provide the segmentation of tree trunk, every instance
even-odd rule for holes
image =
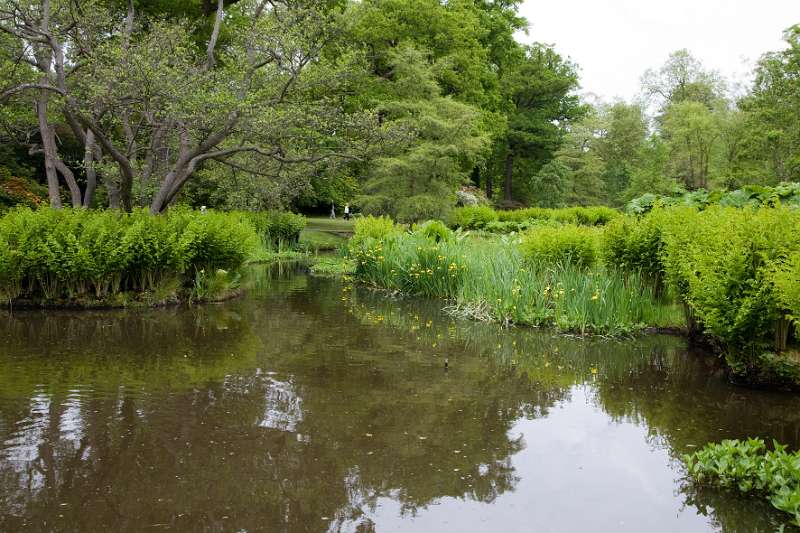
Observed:
[[[74,174],[70,168],[59,158],[55,158],[55,167],[62,176],[67,184],[70,191],[72,205],[76,208],[81,207],[82,203],[82,197],[80,189],[75,179]]]
[[[506,156],[505,165],[504,188],[504,199],[509,203],[512,199],[512,187],[513,169],[514,157],[513,153],[510,149]]]
[[[35,105],[44,155],[45,169],[48,185],[48,194],[51,208],[61,208],[62,206],[59,189],[58,176],[55,163],[55,151],[56,149],[53,135],[47,120],[47,112],[49,97],[49,93],[45,90],[41,90]],[[46,83],[46,78],[42,83]]]
[[[94,133],[89,129],[86,130],[85,139],[84,164],[87,183],[83,199],[83,208],[90,208],[92,204],[97,182],[96,171],[94,165],[94,160],[95,142]]]
[[[486,177],[486,195],[489,200],[491,200],[493,195],[493,176],[490,172]]]

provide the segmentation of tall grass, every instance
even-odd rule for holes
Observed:
[[[672,306],[659,300],[650,284],[634,273],[626,274],[599,266],[587,269],[568,263],[532,263],[524,258],[518,248],[518,242],[511,239],[486,240],[456,235],[453,239],[436,241],[421,233],[387,232],[384,238],[365,237],[356,239],[351,247],[350,254],[356,262],[356,278],[371,285],[401,292],[450,300],[450,312],[478,319],[556,328],[567,333],[620,335],[649,326],[673,326],[680,322],[680,312]]]

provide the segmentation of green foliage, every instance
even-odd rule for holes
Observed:
[[[490,207],[486,206],[468,206],[456,208],[452,211],[448,220],[450,227],[468,229],[483,229],[489,222],[494,222],[498,220],[498,213]]]
[[[800,452],[787,452],[786,447],[773,441],[773,450],[768,450],[764,440],[751,438],[745,441],[735,440],[724,440],[719,443],[712,443],[692,454],[683,456],[688,473],[697,483],[708,484],[737,490],[743,493],[755,493],[763,496],[776,508],[789,514],[794,525],[800,526]]]
[[[665,220],[663,261],[667,277],[704,325],[708,332],[724,340],[732,351],[736,365],[749,365],[757,349],[772,346],[775,341],[775,323],[782,316],[772,279],[774,270],[784,270],[788,256],[800,249],[800,234],[797,230],[800,220],[800,212],[786,208],[753,210],[717,207],[711,207],[703,211],[688,209],[672,210],[671,219]]]
[[[413,232],[419,234],[435,242],[446,242],[452,240],[454,237],[454,232],[449,228],[440,220],[431,220],[413,227]]]
[[[773,272],[772,279],[778,303],[786,312],[787,317],[796,324],[800,324],[800,251],[796,251],[788,256],[782,266]]]
[[[793,359],[782,354],[797,336],[792,334],[792,324],[797,325],[800,288],[800,210],[786,207],[742,209],[711,204],[703,210],[692,207],[679,206],[657,209],[640,218],[628,217],[608,225],[604,237],[603,255],[607,264],[630,271],[641,272],[659,285],[662,278],[686,306],[689,330],[696,332],[703,328],[706,333],[719,341],[724,349],[729,366],[740,378],[795,386],[800,369]]]
[[[672,307],[661,305],[649,284],[633,273],[627,276],[599,267],[588,270],[570,264],[532,265],[525,260],[519,250],[518,241],[503,237],[489,240],[465,238],[436,242],[418,233],[393,233],[382,239],[366,238],[351,243],[350,255],[356,262],[355,278],[362,282],[390,290],[450,300],[453,304],[450,310],[455,314],[477,319],[550,327],[576,333],[625,334],[648,325],[662,326],[675,325],[678,319]]]
[[[710,205],[717,205],[740,208],[765,206],[769,207],[781,205],[800,207],[800,182],[786,182],[773,187],[765,186],[747,186],[731,191],[717,191],[709,192],[703,189],[687,192],[681,190],[675,195],[665,196],[649,193],[633,199],[627,206],[627,212],[633,214],[644,214],[656,207],[679,205],[694,207],[703,209]]]
[[[547,180],[535,179],[540,169],[553,158],[556,152],[561,146],[568,125],[582,116],[587,110],[574,91],[579,85],[577,67],[550,46],[536,43],[523,49],[518,61],[509,66],[502,79],[502,87],[509,104],[506,114],[508,127],[495,149],[495,164],[507,177],[504,200],[510,201],[514,192],[513,184],[508,181],[515,178],[514,167],[516,163],[524,170],[528,181],[517,179],[517,194],[520,190],[528,192],[525,196],[534,197],[541,192],[541,186],[546,185],[549,190],[547,195],[551,198],[557,196]],[[551,169],[548,175],[552,177],[554,170],[558,173],[561,169]],[[557,203],[551,200],[550,205]]]
[[[604,228],[601,251],[605,264],[626,271],[637,271],[660,285],[663,268],[661,257],[663,246],[663,241],[661,237],[661,226],[657,217],[651,216],[644,219],[638,219],[630,217],[620,217],[612,221]]]
[[[357,219],[354,226],[354,235],[350,242],[351,246],[360,246],[362,242],[370,240],[385,240],[392,236],[399,234],[402,230],[391,218],[384,216],[376,217],[368,216]]]
[[[251,224],[244,223],[235,215],[211,212],[201,213],[176,209],[163,216],[153,216],[141,210],[128,214],[110,211],[62,210],[16,208],[0,218],[0,293],[5,301],[21,298],[38,302],[61,301],[107,300],[121,292],[154,293],[173,284],[177,290],[194,283],[197,271],[215,272],[221,269],[234,271],[244,264],[258,239]],[[177,295],[173,292],[161,299],[174,299]]]
[[[315,258],[313,263],[309,268],[311,275],[321,277],[342,277],[354,274],[356,266],[355,261],[342,256],[322,256]]]
[[[264,211],[252,212],[244,211],[236,213],[254,226],[265,247],[271,249],[279,246],[296,244],[299,240],[300,234],[306,225],[306,218],[301,215],[288,212],[276,211]]]
[[[528,261],[534,264],[559,264],[563,265],[570,264],[580,268],[589,268],[595,265],[598,255],[598,235],[596,231],[590,228],[571,225],[552,228],[544,227],[532,230],[524,235],[520,247],[523,257]]]
[[[550,222],[558,224],[574,224],[586,226],[601,226],[618,217],[620,213],[616,210],[605,206],[583,207],[577,207],[554,209],[536,207],[513,210],[494,210],[485,206],[463,207],[454,209],[449,219],[450,226],[465,229],[484,229],[497,233],[520,231],[529,227],[538,226],[543,222]],[[507,224],[493,224],[498,222]]]

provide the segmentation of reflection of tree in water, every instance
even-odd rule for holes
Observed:
[[[649,352],[650,356],[631,366],[629,372],[605,377],[596,383],[595,401],[615,419],[633,422],[647,428],[651,445],[666,449],[677,463],[682,454],[693,452],[708,443],[730,438],[744,438],[758,436],[786,443],[795,448],[800,444],[800,399],[795,395],[747,389],[729,384],[719,361],[701,353],[689,353],[685,350],[653,346]],[[784,517],[762,502],[730,492],[709,489],[701,490],[685,481],[680,488],[686,504],[709,516],[725,531],[739,531],[743,522],[762,531],[773,531]]]
[[[49,529],[140,529],[149,525],[184,529],[315,530],[352,524],[370,531],[367,516],[382,496],[398,500],[407,514],[447,496],[491,502],[518,482],[509,459],[525,444],[507,434],[518,417],[543,411],[566,394],[563,389],[541,389],[506,365],[489,366],[460,340],[443,338],[436,350],[387,328],[376,328],[346,313],[336,285],[323,284],[299,293],[291,280],[277,281],[275,296],[192,309],[131,312],[31,314],[3,316],[0,335],[10,354],[0,359],[0,501],[0,530]],[[448,372],[443,371],[442,356],[448,353],[454,363]],[[447,334],[439,323],[431,327]]]
[[[502,330],[494,325],[450,321],[434,303],[388,300],[384,294],[345,290],[337,283],[281,275],[259,278],[259,297],[213,306],[153,311],[3,315],[0,319],[0,340],[7,354],[0,361],[0,530],[172,528],[182,530],[375,531],[370,516],[383,498],[395,499],[410,516],[444,498],[461,498],[490,503],[519,482],[510,461],[525,443],[508,435],[518,418],[544,416],[578,384],[591,383],[596,402],[614,417],[647,425],[655,442],[677,452],[691,451],[687,446],[751,431],[797,444],[796,402],[792,397],[766,395],[729,387],[704,359],[685,355],[680,340],[645,338],[623,342],[601,340],[579,341],[526,329]],[[707,508],[725,528],[752,522],[753,508],[734,498],[685,490],[688,505]]]
[[[701,353],[687,353],[684,340],[653,336],[647,336],[620,342],[602,339],[576,340],[523,328],[499,336],[497,326],[458,321],[458,327],[449,328],[450,335],[488,358],[489,364],[515,368],[517,373],[546,388],[558,387],[567,388],[572,384],[591,383],[595,402],[615,419],[641,425],[647,428],[651,445],[665,448],[677,463],[681,454],[691,452],[707,442],[758,435],[800,447],[800,399],[795,395],[750,390],[730,385],[718,360]],[[698,488],[686,482],[679,484],[686,505],[694,507],[725,531],[740,531],[743,524],[760,531],[772,531],[786,518],[763,502],[728,492]],[[427,317],[418,320],[404,308],[428,305],[420,302],[411,302],[394,311],[373,295],[361,293],[350,302],[364,321],[388,322],[400,330],[411,331],[429,341],[436,338],[423,326]]]

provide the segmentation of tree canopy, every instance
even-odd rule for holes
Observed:
[[[45,185],[51,206],[147,208],[157,214],[177,203],[248,209],[291,207],[329,210],[331,204],[352,203],[365,212],[387,214],[409,221],[442,216],[455,205],[459,186],[480,186],[499,205],[621,204],[637,194],[678,189],[727,188],[800,179],[800,25],[785,31],[785,49],[766,53],[758,63],[751,89],[734,99],[724,78],[683,49],[642,75],[642,96],[638,101],[599,102],[580,94],[580,69],[554,45],[522,44],[514,37],[529,24],[518,13],[519,0],[154,0],[0,0],[0,178]]]

